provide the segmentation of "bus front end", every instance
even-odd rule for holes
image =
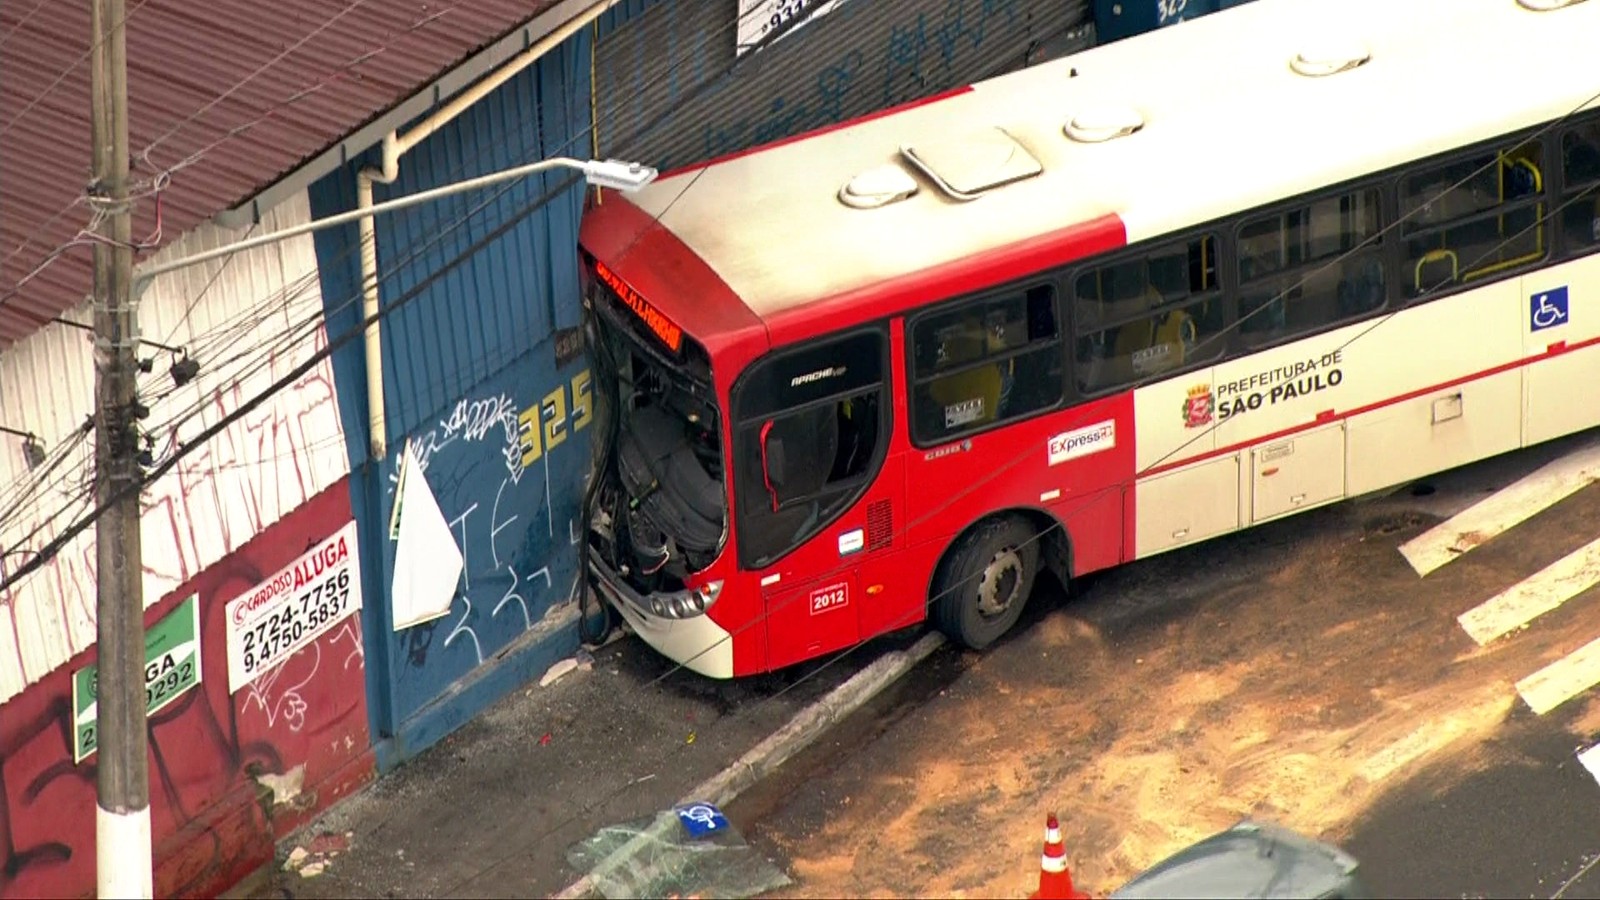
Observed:
[[[735,673],[735,635],[718,623],[714,613],[727,576],[732,574],[731,554],[723,554],[729,538],[721,416],[707,352],[670,317],[604,263],[591,260],[586,295],[586,333],[593,362],[600,429],[596,466],[585,500],[591,584],[641,638],[669,658],[698,673],[715,678],[731,678]]]

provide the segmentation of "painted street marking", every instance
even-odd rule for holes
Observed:
[[[1600,477],[1600,442],[1573,452],[1550,463],[1402,545],[1399,549],[1420,576],[1424,576],[1572,494]]]
[[[1595,745],[1579,753],[1577,759],[1590,774],[1600,781],[1600,745]]]
[[[1517,682],[1516,689],[1534,713],[1541,715],[1559,706],[1567,700],[1600,683],[1600,639],[1596,639],[1564,657]]]
[[[1600,539],[1597,539],[1458,617],[1458,621],[1471,637],[1480,645],[1520,628],[1538,616],[1555,609],[1568,600],[1600,582]]]

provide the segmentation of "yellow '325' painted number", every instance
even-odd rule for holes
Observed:
[[[590,371],[586,368],[573,376],[569,385],[555,388],[537,404],[524,409],[519,415],[519,446],[521,450],[521,463],[525,469],[539,460],[545,451],[558,445],[566,439],[569,426],[572,433],[581,430],[589,424],[593,416]],[[567,394],[570,387],[571,413],[569,422]]]

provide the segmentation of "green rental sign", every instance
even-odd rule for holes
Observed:
[[[198,596],[192,595],[146,632],[144,673],[148,716],[165,707],[201,681],[201,663]],[[74,735],[74,760],[79,764],[98,749],[97,715],[97,666],[91,665],[75,672],[73,677]]]

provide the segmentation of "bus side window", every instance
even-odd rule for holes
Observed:
[[[1593,252],[1600,243],[1600,122],[1591,121],[1567,131],[1562,137],[1563,183],[1565,195],[1561,204],[1563,234],[1568,255],[1578,255]]]
[[[913,365],[911,398],[913,439],[920,445],[929,445],[1054,406],[1061,398],[1061,356],[1053,286],[1042,285],[1017,293],[970,301],[913,320],[910,329]]]
[[[1419,298],[1448,287],[1507,272],[1545,258],[1547,248],[1544,219],[1544,179],[1539,165],[1542,153],[1540,141],[1531,141],[1443,163],[1410,174],[1402,180],[1400,194],[1405,243],[1405,268],[1402,275],[1409,298]]]
[[[1214,235],[1204,234],[1080,273],[1075,281],[1078,338],[1075,345],[1076,378],[1081,390],[1091,392],[1174,369],[1194,360],[1197,353],[1206,358],[1221,351],[1221,341],[1207,340],[1222,328],[1222,306],[1215,298],[1217,285]]]
[[[1249,220],[1239,228],[1240,334],[1249,345],[1261,345],[1308,333],[1382,306],[1385,301],[1384,268],[1376,247],[1381,225],[1378,190],[1370,188],[1313,199],[1305,205]]]

